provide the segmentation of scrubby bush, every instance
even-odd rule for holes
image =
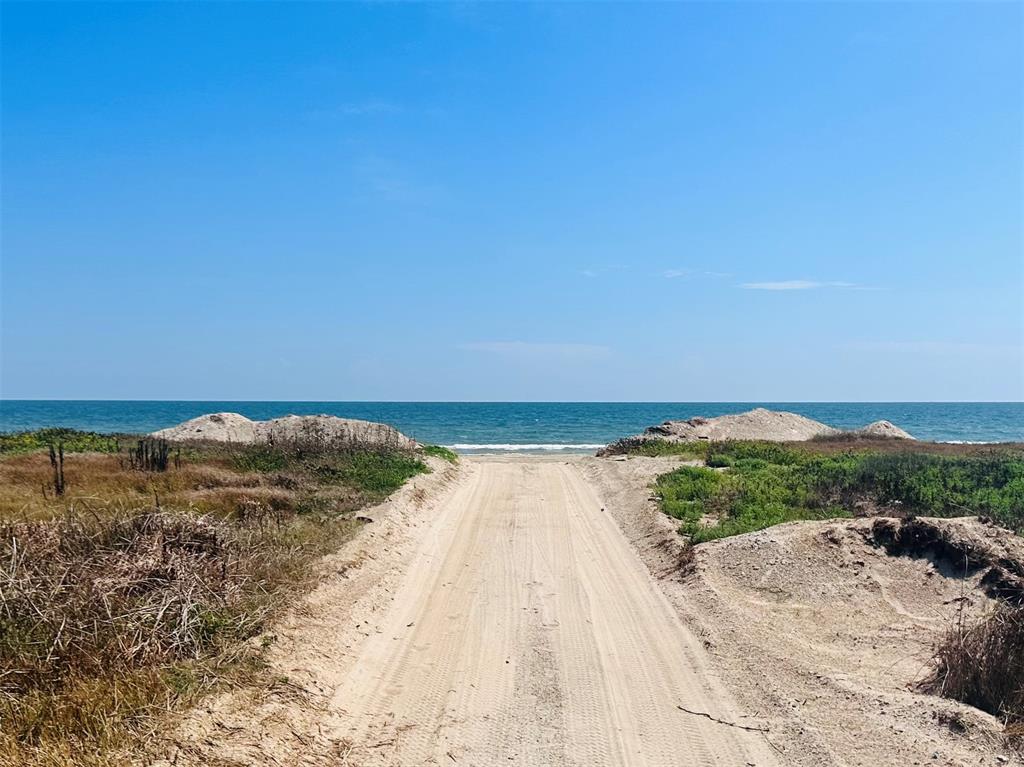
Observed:
[[[927,689],[938,694],[964,702],[995,715],[1011,726],[1024,723],[1024,608],[1001,604],[977,622],[967,623],[960,620],[951,628],[936,654],[934,672],[924,685]]]
[[[119,451],[120,445],[118,437],[114,435],[108,435],[62,428],[48,428],[31,431],[0,433],[0,455],[26,453],[44,449],[62,444],[66,452],[92,452],[115,453]]]
[[[892,512],[938,516],[984,514],[1017,531],[1024,531],[1024,458],[1017,452],[957,456],[908,451],[855,450],[842,452],[816,450],[818,443],[799,446],[752,442],[722,442],[707,446],[707,464],[725,471],[684,467],[663,476],[656,482],[665,512],[684,520],[682,531],[697,542],[758,529],[789,520],[845,516],[864,508],[885,508]]]
[[[426,445],[421,448],[424,454],[444,459],[455,464],[458,460],[458,454],[452,450],[446,447],[438,445]]]

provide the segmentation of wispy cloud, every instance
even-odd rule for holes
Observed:
[[[671,279],[686,278],[694,276],[700,276],[716,278],[731,277],[731,273],[688,268],[673,268],[662,271],[662,276],[667,279]]]
[[[447,191],[442,185],[430,183],[416,176],[410,169],[399,163],[381,157],[371,156],[362,158],[357,162],[354,170],[357,178],[375,195],[390,202],[410,204],[429,204],[443,201],[447,196]]]
[[[1024,358],[1024,345],[1001,343],[923,340],[908,341],[864,341],[850,343],[848,349],[873,353],[891,353],[913,355],[953,357],[970,356]]]
[[[839,281],[788,280],[784,281],[754,282],[742,283],[739,287],[743,289],[752,290],[781,291],[789,291],[810,290],[826,288],[843,288],[852,289],[862,287],[854,283]]]
[[[348,102],[328,107],[313,109],[305,113],[306,118],[314,120],[328,120],[342,118],[367,117],[375,116],[396,115],[405,113],[407,109],[402,105],[382,99],[373,99],[365,101]]]
[[[347,103],[340,105],[337,110],[339,114],[351,116],[356,116],[386,114],[397,114],[405,111],[402,107],[392,102],[381,100],[369,100],[371,101]]]
[[[588,278],[594,278],[599,276],[608,272],[624,270],[626,267],[622,265],[615,264],[611,265],[606,265],[587,268],[580,270],[581,275]]]
[[[517,341],[480,341],[461,344],[459,348],[463,350],[519,358],[551,358],[585,360],[604,358],[610,354],[610,348],[603,345],[572,343],[544,343]]]

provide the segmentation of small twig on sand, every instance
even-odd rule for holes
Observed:
[[[688,709],[682,706],[677,704],[677,708],[682,711],[689,714],[703,717],[720,724],[749,731],[766,733],[770,731],[768,728],[749,726],[720,719],[713,716],[707,713]]]

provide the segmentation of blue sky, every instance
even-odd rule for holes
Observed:
[[[3,3],[2,330],[0,396],[25,398],[407,400],[1020,400],[1024,392],[1024,64],[1021,4],[541,4],[532,5]]]

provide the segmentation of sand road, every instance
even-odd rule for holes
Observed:
[[[758,721],[742,718],[712,674],[700,642],[686,629],[574,463],[530,458],[465,459],[463,482],[437,510],[377,631],[365,642],[334,695],[331,708],[341,714],[350,764],[425,765],[562,765],[597,766],[730,765],[775,765],[774,753],[762,734],[682,711],[678,706],[735,724],[757,727]]]

